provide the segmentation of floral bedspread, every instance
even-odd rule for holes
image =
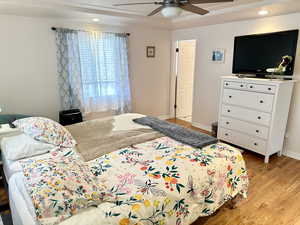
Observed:
[[[77,179],[77,186],[82,187],[88,192],[98,191],[98,195],[94,194],[94,198],[83,195],[82,202],[93,200],[98,206],[88,219],[77,222],[80,216],[84,217],[84,213],[77,214],[79,209],[86,208],[87,204],[78,206],[76,201],[70,207],[76,211],[71,213],[67,206],[59,212],[60,218],[56,221],[52,220],[53,224],[72,216],[61,224],[106,224],[127,225],[132,224],[139,225],[190,224],[195,221],[198,217],[207,216],[213,213],[227,201],[239,194],[246,197],[248,186],[248,177],[243,158],[239,150],[222,143],[217,143],[201,149],[196,149],[178,142],[167,137],[163,137],[158,139],[119,150],[87,163],[92,181],[90,187],[85,185],[90,182],[86,179],[83,186],[81,179]],[[51,190],[51,194],[38,199],[34,193],[40,193],[54,184],[50,182],[42,185],[37,185],[38,182],[31,183],[32,176],[51,182],[49,171],[45,174],[36,169],[34,175],[27,170],[34,167],[37,162],[25,161],[23,165],[28,186],[38,214],[38,219],[41,223],[48,217],[54,215],[49,215],[50,199],[54,199],[58,202],[65,201],[60,193]],[[67,164],[73,161],[80,161],[75,154],[67,154],[64,158],[70,158],[74,160],[65,160]],[[58,175],[56,181],[65,184],[65,180],[61,179],[63,175]],[[86,177],[83,170],[75,175]],[[49,163],[44,163],[44,170],[49,170]],[[71,169],[66,165],[65,169]]]

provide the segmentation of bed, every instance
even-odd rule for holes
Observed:
[[[132,122],[132,119],[139,118],[143,117],[145,115],[140,114],[132,113],[129,114],[125,114],[117,116],[114,117],[115,121],[114,128],[115,131],[123,131],[121,130],[127,131],[141,128],[145,127]],[[11,176],[16,173],[18,172],[22,172],[22,166],[21,166],[19,161],[14,161],[7,159],[5,154],[3,151],[2,154],[3,168],[7,183],[9,181]],[[49,153],[45,153],[47,154],[39,155],[32,158],[36,159],[43,158],[47,158],[49,155]],[[22,132],[17,132],[16,135],[18,135]]]
[[[21,166],[23,162],[6,160],[4,154],[4,169],[9,185],[9,198],[13,221],[15,225],[55,224],[66,225],[118,224],[122,225],[137,224],[190,224],[201,216],[208,216],[212,214],[226,202],[239,195],[246,197],[248,185],[248,178],[243,157],[238,149],[223,143],[216,143],[203,148],[202,150],[196,149],[165,136],[161,137],[117,150],[85,163],[99,183],[105,196],[97,206],[87,207],[76,213],[65,214],[58,220],[53,216],[46,219],[39,219],[43,213],[36,211],[37,205],[46,203],[34,201],[28,191],[28,186],[32,185],[27,179],[28,173],[36,172],[41,175],[40,171],[30,167],[36,164],[30,164],[26,167]],[[114,117],[114,129],[120,131],[127,131],[146,128],[131,121],[135,118],[140,118],[144,116],[139,114],[125,114]],[[68,149],[57,154],[62,154],[71,162],[81,160],[77,149]],[[52,156],[53,152],[26,159],[32,162],[47,159]]]

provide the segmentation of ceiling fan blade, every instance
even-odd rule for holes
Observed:
[[[190,4],[189,3],[187,4],[183,4],[179,5],[179,7],[187,11],[202,15],[204,15],[210,12],[206,10]]]
[[[148,16],[152,16],[160,12],[164,7],[165,6],[161,6],[159,7],[151,12],[152,13],[148,14]]]
[[[144,2],[142,3],[131,3],[117,4],[112,5],[115,6],[125,6],[136,5],[140,5],[155,4],[161,4],[158,2]]]
[[[192,4],[196,4],[211,3],[217,3],[228,2],[232,2],[235,0],[189,0],[189,3]]]

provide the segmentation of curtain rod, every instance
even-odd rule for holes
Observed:
[[[51,27],[51,30],[56,31],[58,29],[55,27]],[[127,36],[130,36],[130,33],[126,33]]]

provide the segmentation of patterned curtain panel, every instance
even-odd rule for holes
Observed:
[[[58,78],[59,84],[61,103],[61,109],[66,110],[76,108],[84,109],[83,104],[83,98],[81,72],[81,66],[79,48],[78,31],[71,30],[67,29],[57,29],[56,32],[57,56],[58,70],[59,80]]]
[[[112,111],[118,114],[131,111],[131,100],[129,80],[128,59],[128,38],[126,34],[103,33],[97,32],[77,31],[65,29],[57,29],[56,36],[58,52],[57,51],[60,92],[62,109],[79,108],[85,113],[96,112],[105,112]]]

